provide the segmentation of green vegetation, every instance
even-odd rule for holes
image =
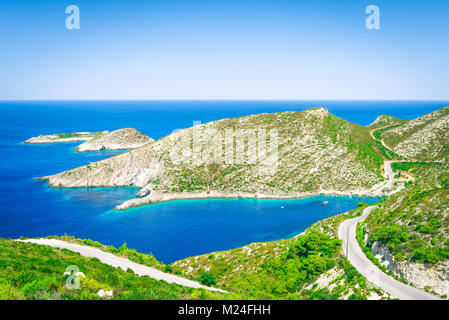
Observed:
[[[413,174],[418,180],[410,184],[402,191],[383,201],[379,209],[373,211],[367,219],[366,229],[369,235],[370,242],[378,241],[386,245],[389,251],[400,261],[404,260],[418,262],[435,263],[449,259],[449,217],[447,213],[449,209],[449,173],[447,164],[411,163],[398,163],[394,170],[403,170]]]
[[[397,170],[404,171],[408,171],[417,167],[428,167],[443,166],[443,164],[438,162],[393,162],[391,165],[393,171],[399,171]]]
[[[390,160],[399,160],[403,158],[391,150],[386,148],[381,142],[376,140],[376,145],[377,147],[381,152],[385,159]]]
[[[138,263],[159,269],[164,270],[164,272],[172,272],[170,271],[166,271],[167,265],[165,265],[161,262],[156,259],[152,254],[141,253],[133,249],[128,248],[126,243],[124,243],[119,247],[117,248],[111,245],[105,245],[97,241],[94,241],[90,239],[82,239],[76,238],[72,236],[65,235],[63,236],[50,236],[46,238],[51,239],[58,239],[63,241],[95,247],[103,251],[111,253],[118,256],[124,257],[134,262]]]
[[[370,130],[374,130],[379,128],[397,126],[403,124],[407,122],[408,121],[400,119],[387,115],[382,115],[377,118],[375,122],[369,125],[368,127]]]
[[[441,160],[447,161],[449,158],[449,142],[447,138],[447,132],[449,113],[449,107],[445,107],[431,113],[415,119],[407,121],[401,126],[393,126],[386,129],[381,134],[383,140],[385,144],[399,154],[410,160],[430,161]]]
[[[139,277],[130,271],[126,272],[106,265],[95,258],[85,258],[71,251],[32,244],[0,239],[0,279],[0,299],[101,299],[97,294],[100,289],[113,291],[113,296],[109,299],[213,299],[217,298],[248,299],[340,299],[344,297],[350,299],[365,299],[372,293],[382,294],[379,290],[368,287],[366,281],[349,263],[341,254],[341,241],[334,236],[336,227],[342,221],[360,214],[366,204],[360,202],[360,207],[350,212],[328,219],[330,223],[323,222],[317,223],[303,235],[291,239],[251,245],[221,253],[213,253],[198,257],[192,257],[186,269],[195,269],[190,275],[182,266],[185,260],[169,265],[164,265],[156,260],[152,255],[142,254],[130,249],[124,244],[118,248],[107,246],[89,239],[77,239],[69,236],[57,237],[49,237],[95,247],[125,257],[142,264],[151,265],[168,272],[183,274],[208,286],[218,285],[227,288],[232,294],[221,295],[202,290],[197,290],[169,284],[146,277]],[[68,275],[63,275],[67,267],[75,264],[87,277],[81,279],[81,288],[77,290],[68,290],[65,285]],[[335,275],[330,279],[329,288],[321,287],[314,283],[318,278],[328,272]],[[323,226],[331,226],[327,233],[319,231]],[[228,252],[233,253],[227,257]]]
[[[309,234],[299,237],[289,245],[286,251],[277,257],[265,261],[256,272],[243,274],[239,277],[231,280],[229,288],[240,290],[243,293],[260,298],[301,298],[294,293],[299,291],[305,283],[312,281],[319,275],[329,270],[335,266],[337,253],[340,247],[340,241],[322,233],[312,232]],[[201,281],[211,279],[211,274],[202,272]],[[212,269],[221,268],[227,268],[230,266],[216,266]]]
[[[109,159],[63,173],[64,183],[70,180],[79,181],[87,174],[98,176],[109,184],[116,171],[128,166],[137,169],[148,167],[148,163],[159,163],[164,169],[150,186],[159,192],[186,192],[213,191],[276,194],[291,194],[321,190],[350,190],[370,187],[383,180],[381,168],[385,159],[391,160],[407,158],[412,161],[392,163],[392,168],[406,185],[402,191],[382,200],[378,209],[372,211],[364,224],[357,227],[356,237],[367,256],[382,270],[388,271],[374,256],[369,246],[377,241],[385,245],[398,261],[424,262],[433,264],[449,259],[449,164],[429,161],[448,160],[447,127],[445,118],[449,113],[449,108],[444,108],[415,120],[406,121],[384,116],[367,128],[353,124],[328,113],[323,109],[312,109],[302,112],[286,112],[271,114],[262,114],[213,122],[202,126],[216,129],[222,133],[230,129],[279,129],[279,156],[278,171],[274,174],[261,174],[262,166],[255,164],[174,165],[167,155],[171,144],[167,143],[168,137],[146,146]],[[343,220],[360,215],[367,204],[360,203],[357,209],[316,223],[303,234],[291,239],[262,243],[254,243],[240,248],[192,257],[167,265],[160,263],[150,254],[141,254],[123,244],[118,248],[103,245],[95,241],[62,237],[62,239],[92,246],[165,271],[179,274],[207,285],[216,285],[234,293],[234,299],[366,299],[372,294],[383,295],[379,290],[371,287],[343,256],[340,241],[337,237],[338,226]],[[8,275],[0,284],[0,294],[6,297],[35,297],[36,290],[30,295]],[[186,291],[169,288],[161,291],[157,281],[152,284],[155,297],[171,295],[175,298],[217,296],[201,291]],[[104,282],[98,273],[96,281],[118,293],[114,298],[122,298],[121,292],[127,292],[129,286],[137,286],[139,292],[142,280],[133,279],[122,282]],[[87,285],[86,297],[96,297],[94,290]],[[190,127],[183,132],[186,136],[192,132]],[[424,143],[416,144],[416,138],[423,139]],[[370,239],[365,244],[365,235]],[[23,263],[28,269],[28,261]],[[382,145],[382,138],[387,146]]]
[[[381,264],[371,251],[370,247],[367,246],[364,240],[365,232],[365,227],[362,227],[360,223],[358,223],[356,229],[356,238],[359,245],[362,249],[363,253],[364,252],[368,259],[370,259],[378,268],[392,276],[392,275],[385,266]]]
[[[213,286],[216,284],[216,280],[212,273],[203,272],[200,278],[199,277],[199,281],[203,284],[207,286]]]
[[[223,295],[197,289],[190,288],[155,280],[146,276],[140,277],[134,274],[129,270],[128,272],[103,264],[98,259],[82,257],[77,253],[66,250],[3,239],[0,238],[0,299],[101,299],[97,294],[100,289],[113,291],[113,296],[107,299],[208,299],[223,298]],[[66,281],[70,275],[64,274],[69,266],[76,266],[86,277],[79,276],[80,282],[80,289],[69,290],[66,286]]]
[[[386,127],[373,131],[373,135],[376,139],[381,140],[384,133],[391,129],[396,128],[402,125],[403,123],[399,124],[398,124]]]
[[[243,128],[257,130],[262,126],[268,132],[273,129],[279,130],[279,150],[280,160],[278,164],[279,168],[274,175],[263,175],[259,173],[260,165],[254,164],[222,164],[172,167],[169,163],[165,163],[170,178],[158,179],[153,183],[153,190],[178,193],[183,192],[195,192],[217,190],[228,192],[236,192],[285,194],[299,192],[312,192],[317,190],[321,187],[329,189],[346,189],[361,183],[367,187],[383,180],[380,168],[383,163],[382,153],[375,147],[376,141],[372,139],[367,129],[344,120],[331,114],[327,114],[321,119],[317,115],[307,116],[311,109],[303,112],[286,112],[270,114],[259,114],[247,117],[225,119],[215,125],[215,129],[223,132],[230,129],[238,130]],[[322,167],[318,165],[319,171],[309,175],[309,170],[316,165],[316,161],[311,159],[315,152],[323,152],[330,155],[336,152],[347,152],[358,165],[361,175],[366,175],[366,179],[360,179],[354,180],[354,175],[345,176],[346,172],[342,172],[342,179],[335,180],[329,172],[339,167],[326,165]],[[305,134],[303,126],[310,126],[313,122],[314,126],[307,133],[315,136],[313,140],[301,142],[297,147],[297,142],[290,137],[302,138]]]
[[[365,204],[361,204],[359,208],[343,214],[321,221],[310,228],[304,234],[291,239],[262,243],[254,243],[244,247],[185,259],[173,263],[173,269],[194,279],[202,278],[207,274],[213,275],[219,286],[240,295],[244,299],[350,299],[365,299],[372,293],[383,295],[379,290],[368,286],[365,279],[352,267],[342,254],[341,242],[336,235],[338,227],[341,221],[361,214]],[[328,278],[328,285],[320,286],[315,282],[326,274]]]
[[[83,139],[86,138],[97,138],[103,135],[105,133],[101,131],[98,132],[80,133],[59,133],[52,135],[41,135],[41,137],[48,137],[51,139],[58,139],[77,138]]]

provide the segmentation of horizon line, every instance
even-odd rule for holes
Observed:
[[[47,102],[56,102],[60,101],[69,102],[106,101],[133,101],[138,102],[161,101],[185,101],[214,102],[237,101],[302,101],[368,101],[375,101],[384,102],[393,101],[416,102],[425,102],[429,101],[440,102],[449,102],[449,99],[205,99],[200,98],[196,99],[0,99],[0,102],[40,102],[38,101]]]

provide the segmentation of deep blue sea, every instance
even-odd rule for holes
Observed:
[[[110,210],[116,205],[134,196],[138,190],[134,188],[103,188],[53,189],[43,183],[32,178],[56,173],[121,153],[106,151],[77,154],[73,149],[80,143],[70,143],[35,145],[22,145],[22,141],[42,133],[112,130],[131,126],[157,140],[176,129],[188,127],[195,121],[206,122],[223,118],[241,116],[255,113],[294,110],[303,110],[310,107],[322,106],[327,108],[333,113],[350,121],[363,125],[371,123],[379,114],[387,114],[404,119],[410,119],[446,106],[449,102],[420,102],[314,101],[96,101],[0,102],[0,192],[1,196],[0,221],[0,237],[11,238],[69,234],[81,238],[87,238],[118,246],[124,242],[142,252],[150,252],[166,264],[189,256],[238,247],[257,241],[267,241],[291,237],[302,232],[314,222],[336,214],[337,203],[344,210],[355,208],[358,201],[375,202],[379,199],[339,197],[315,197],[293,200],[217,199],[167,202],[118,212]],[[322,201],[330,201],[326,206]]]

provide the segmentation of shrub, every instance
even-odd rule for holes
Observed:
[[[201,283],[207,286],[212,286],[216,284],[216,279],[213,274],[207,272],[203,272],[200,277],[199,280]]]

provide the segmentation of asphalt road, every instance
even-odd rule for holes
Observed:
[[[392,297],[401,299],[402,300],[435,300],[439,298],[429,293],[404,284],[389,276],[375,266],[365,255],[359,245],[356,239],[356,227],[358,222],[365,220],[365,219],[376,206],[371,206],[364,209],[362,216],[345,221],[340,226],[338,232],[339,238],[343,240],[343,248],[348,259],[355,268],[369,281],[389,293]]]

